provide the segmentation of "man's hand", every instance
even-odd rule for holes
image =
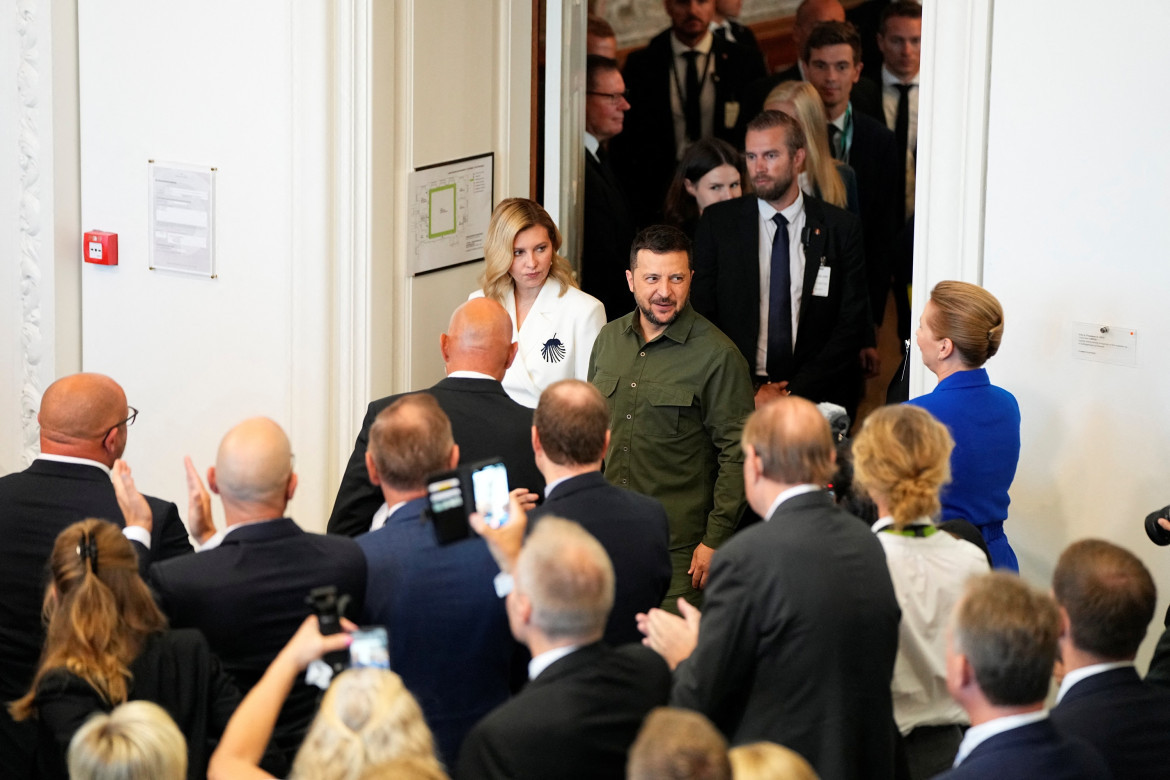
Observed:
[[[187,521],[188,531],[199,544],[205,544],[216,532],[212,516],[210,497],[190,457],[185,455],[184,460],[188,490],[188,510]]]
[[[528,520],[522,501],[523,497],[533,495],[524,488],[518,488],[511,491],[507,522],[498,528],[492,528],[484,521],[482,513],[474,512],[469,515],[469,520],[472,527],[486,542],[501,571],[510,573],[513,569],[523,544]]]
[[[153,527],[153,517],[147,501],[143,495],[136,488],[129,465],[124,461],[118,458],[113,465],[111,477],[118,504],[122,512],[126,526],[135,526],[143,528],[149,533]]]
[[[755,408],[759,409],[776,399],[789,395],[790,393],[787,389],[788,381],[780,381],[778,382],[768,382],[760,386],[755,393]]]
[[[521,506],[526,512],[530,511],[536,507],[539,496],[537,493],[530,492],[527,488],[516,488],[511,491],[511,494],[516,496]]]
[[[658,608],[653,608],[649,612],[636,615],[637,627],[644,636],[643,644],[659,653],[667,662],[672,671],[693,652],[698,640],[701,612],[683,599],[679,597],[678,604],[681,616],[676,616]]]
[[[869,379],[879,376],[881,371],[881,362],[880,355],[876,347],[865,347],[860,350],[859,357],[859,361],[864,373],[864,378]]]
[[[690,567],[687,573],[692,575],[692,586],[699,589],[704,589],[707,582],[711,559],[715,550],[700,542],[694,550]]]

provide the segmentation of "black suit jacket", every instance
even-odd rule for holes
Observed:
[[[890,687],[897,649],[900,613],[881,543],[867,527],[834,505],[828,493],[817,491],[792,497],[780,505],[767,522],[757,524],[732,537],[713,557],[697,647],[676,669],[672,704],[705,713],[736,745],[765,740],[784,745],[802,754],[825,780],[891,778],[893,773],[895,731]]]
[[[222,669],[220,662],[210,651],[206,639],[196,630],[180,629],[149,637],[140,653],[128,666],[132,676],[127,700],[150,701],[164,708],[184,735],[187,746],[189,780],[206,779],[209,758],[241,698],[239,691]],[[83,679],[63,669],[58,669],[43,678],[39,686],[35,703],[38,710],[40,778],[67,780],[66,755],[70,741],[77,730],[96,712],[109,712],[113,706]]]
[[[623,181],[635,212],[635,225],[642,226],[659,221],[666,192],[677,166],[676,143],[671,102],[673,56],[669,28],[653,38],[645,49],[630,52],[623,70],[625,85],[631,96],[631,108],[626,112],[622,133],[610,140],[614,170]],[[741,149],[746,119],[739,110],[739,93],[749,83],[765,74],[758,54],[744,47],[715,36],[712,43],[712,66],[714,73],[716,95],[713,122],[713,135]]]
[[[614,646],[631,642],[640,642],[642,637],[635,624],[635,615],[660,605],[669,586],[672,571],[669,553],[669,520],[663,505],[655,499],[613,485],[598,471],[573,477],[555,487],[543,505],[528,515],[532,528],[542,517],[553,515],[578,522],[602,544],[611,559],[615,574],[615,596],[604,637],[605,642]]]
[[[613,649],[597,642],[581,648],[549,666],[518,694],[479,723],[465,739],[455,774],[459,780],[575,778],[624,778],[627,754],[647,713],[655,707],[665,704],[670,690],[670,671],[661,656],[639,644]]]
[[[634,302],[624,273],[629,267],[629,254],[635,231],[629,204],[624,191],[608,162],[602,164],[587,151],[585,157],[583,246],[581,260],[581,289],[601,301],[605,307],[607,321],[631,312]]]
[[[58,534],[72,523],[91,517],[106,519],[122,528],[124,522],[109,475],[96,466],[37,459],[25,470],[0,478],[0,570],[0,695],[5,703],[24,695],[31,683],[44,640],[41,609],[48,580],[46,566]],[[192,552],[187,534],[174,504],[147,496],[153,517],[150,551],[135,542],[142,573],[152,561]],[[0,767],[11,768],[14,777],[30,775],[35,730],[28,723],[15,724],[5,708],[0,708]]]
[[[352,598],[346,615],[357,621],[361,613],[366,584],[366,560],[356,542],[350,539],[303,532],[289,517],[242,526],[230,532],[217,548],[155,564],[150,573],[159,603],[173,627],[199,628],[244,695],[248,692],[311,611],[305,600],[314,587],[332,585]],[[273,735],[273,744],[287,756],[293,755],[315,711],[318,690],[298,681],[283,707]]]
[[[832,401],[851,411],[857,406],[860,378],[858,354],[870,329],[860,222],[855,216],[812,197],[804,196],[807,235],[804,286],[790,377],[772,377],[773,381],[787,378],[790,391],[816,402]],[[694,276],[691,293],[693,308],[716,324],[738,346],[755,373],[757,341],[761,326],[758,313],[761,292],[759,282],[759,217],[757,197],[747,196],[707,207],[701,217],[694,244]],[[811,295],[822,258],[831,271],[828,297]]]
[[[756,80],[745,87],[742,94],[741,104],[745,119],[745,124],[761,112],[768,96],[775,87],[786,81],[804,81],[797,63],[788,68]],[[884,123],[884,109],[882,103],[880,86],[871,80],[862,78],[853,87],[850,97],[854,109]]]
[[[864,231],[866,272],[869,289],[871,313],[875,324],[881,324],[890,282],[890,256],[899,229],[899,204],[904,202],[902,179],[894,134],[880,121],[855,111],[853,115],[854,135],[847,163],[854,169],[857,179],[860,211]]]
[[[1166,778],[1170,756],[1170,692],[1142,681],[1132,666],[1093,675],[1073,685],[1050,714],[1051,722],[1062,734],[1079,737],[1090,743],[1102,754],[1116,779]]]
[[[423,392],[433,395],[451,422],[455,442],[460,448],[460,463],[471,463],[499,456],[505,461],[510,487],[524,487],[535,493],[543,493],[544,481],[535,464],[531,443],[532,410],[512,400],[497,380],[447,377]],[[370,428],[379,413],[400,398],[401,394],[383,398],[370,403],[344,474],[327,527],[328,533],[355,536],[367,532],[374,514],[384,501],[380,489],[369,482],[365,461]]]
[[[1033,780],[1040,778],[1047,780],[1108,780],[1113,777],[1099,753],[1082,740],[1061,736],[1050,721],[1046,719],[1000,733],[979,744],[958,766],[937,776],[934,780]]]

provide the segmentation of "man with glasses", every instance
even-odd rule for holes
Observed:
[[[126,526],[111,479],[129,479],[129,470],[121,463],[114,469],[126,446],[129,425],[135,421],[138,411],[128,405],[124,391],[115,381],[103,375],[84,373],[60,378],[45,391],[38,416],[41,454],[26,470],[0,478],[0,593],[4,594],[0,610],[0,698],[7,701],[20,696],[30,685],[45,636],[40,616],[45,586],[45,568],[59,531],[87,517],[99,517],[124,527],[124,533],[135,544],[142,572],[151,562],[192,552],[175,504],[147,496],[152,518],[151,524]],[[13,722],[5,709],[0,715],[0,765],[14,777],[30,776],[36,727]]]
[[[583,244],[581,259],[581,289],[600,300],[605,307],[607,320],[612,320],[629,312],[633,302],[625,278],[628,249],[634,237],[634,227],[626,194],[610,164],[606,144],[622,131],[626,111],[630,108],[623,78],[615,60],[591,54],[587,58],[585,121],[585,178]]]

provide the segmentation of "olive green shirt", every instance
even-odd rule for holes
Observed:
[[[671,550],[693,548],[700,542],[714,549],[732,535],[745,508],[741,435],[747,417],[754,411],[754,396],[748,365],[736,345],[708,320],[694,311],[688,303],[663,333],[648,343],[642,337],[637,310],[604,326],[594,344],[589,366],[589,378],[606,399],[611,413],[611,439],[603,471],[609,482],[654,497],[665,506],[671,523]]]

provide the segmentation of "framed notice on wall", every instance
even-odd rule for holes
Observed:
[[[410,270],[414,275],[482,259],[484,242],[493,207],[494,155],[489,153],[481,156],[471,157],[417,169],[410,174],[409,189]]]
[[[168,270],[215,278],[215,168],[149,160],[148,164],[149,200],[149,266],[151,270]]]

